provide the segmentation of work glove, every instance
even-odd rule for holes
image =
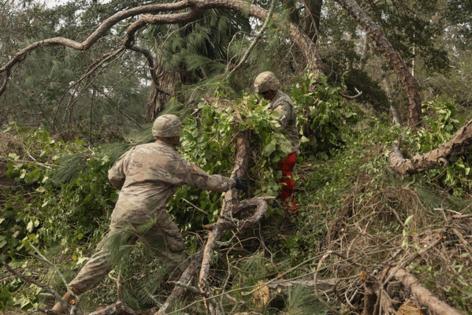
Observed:
[[[240,177],[236,177],[235,180],[234,188],[236,188],[236,189],[247,193],[248,189],[248,182],[247,180]]]

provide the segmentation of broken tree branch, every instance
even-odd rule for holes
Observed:
[[[190,285],[201,264],[202,256],[202,251],[199,251],[192,259],[185,271],[182,274],[176,285],[166,300],[155,314],[156,315],[165,315],[171,304],[185,293],[185,291],[189,290],[193,292],[194,287]],[[255,223],[260,219],[267,209],[267,204],[265,200],[268,198],[258,197],[253,198],[241,201],[236,207],[235,205],[233,215],[244,209],[255,206],[256,208],[253,215],[248,218],[241,220],[237,226],[239,230],[246,228]],[[226,222],[218,227],[221,232],[231,227],[236,227],[233,222],[228,223],[229,217],[225,216]],[[209,291],[203,291],[199,288],[198,294],[209,298]],[[207,275],[210,267],[208,262],[208,268]],[[216,228],[216,224],[212,226]]]
[[[389,156],[389,164],[392,169],[401,175],[410,174],[419,172],[436,167],[446,165],[450,162],[452,162],[456,156],[463,155],[472,145],[472,120],[470,120],[461,128],[457,131],[449,141],[442,144],[437,148],[426,153],[422,154],[417,154],[410,159],[404,158],[397,143],[394,144],[393,149]]]
[[[432,315],[462,315],[462,313],[445,303],[440,300],[432,294],[429,290],[425,288],[419,283],[418,279],[411,274],[403,268],[397,269],[391,269],[389,275],[399,280],[404,286],[410,290],[412,294],[417,300],[421,304],[427,306]]]
[[[90,315],[136,315],[136,312],[129,307],[125,305],[122,301],[118,301],[115,303],[107,306],[103,308],[97,310],[91,313],[88,314]]]
[[[201,250],[192,259],[189,264],[185,270],[182,274],[178,281],[181,284],[190,286],[190,284],[198,269],[200,265],[202,254]],[[187,289],[183,286],[174,286],[174,287],[171,293],[166,299],[157,312],[154,313],[154,315],[165,315],[168,309],[172,304],[176,300],[184,294]]]
[[[202,292],[209,294],[208,279],[211,258],[217,241],[228,227],[228,219],[225,217],[232,217],[233,210],[236,208],[236,203],[238,199],[238,192],[234,187],[225,193],[223,203],[218,220],[209,233],[204,249],[198,281],[198,286]],[[236,144],[237,149],[236,153],[235,162],[231,176],[231,178],[240,177],[245,177],[247,173],[250,154],[249,153],[249,139],[247,133],[242,132],[237,135]],[[214,313],[213,307],[211,307],[205,300],[205,303],[210,313]]]

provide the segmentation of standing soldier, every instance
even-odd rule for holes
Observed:
[[[167,114],[159,117],[153,122],[152,133],[157,141],[134,147],[121,156],[108,173],[109,182],[116,188],[121,190],[116,204],[111,216],[111,221],[108,233],[99,244],[96,252],[69,284],[69,291],[64,296],[64,300],[71,304],[75,303],[73,296],[81,294],[95,287],[110,272],[115,258],[117,249],[113,250],[112,244],[117,242],[122,243],[132,243],[139,238],[158,251],[157,253],[169,263],[169,267],[177,267],[185,257],[184,250],[184,242],[179,229],[165,209],[166,202],[174,193],[178,187],[184,184],[192,185],[199,188],[223,193],[233,187],[240,189],[245,189],[245,181],[238,179],[232,179],[219,175],[209,175],[198,167],[184,160],[176,150],[180,142],[181,128],[181,122],[177,116]],[[67,310],[65,303],[57,302],[51,311],[56,314],[64,314]]]
[[[299,136],[296,124],[296,115],[291,98],[280,90],[280,83],[276,76],[270,71],[261,72],[255,79],[254,84],[255,91],[264,98],[270,102],[268,109],[277,114],[283,133],[291,143],[292,149],[288,155],[279,162],[279,167],[283,175],[280,180],[281,188],[279,195],[284,207],[289,214],[298,214],[298,206],[296,202],[294,194],[295,188],[295,182],[293,176],[293,170],[297,159],[297,155],[299,151]]]

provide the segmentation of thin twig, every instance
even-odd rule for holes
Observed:
[[[5,267],[6,270],[13,275],[19,278],[28,283],[34,284],[35,285],[55,296],[56,299],[60,301],[64,301],[58,292],[48,286],[41,283],[37,281],[33,278],[25,275],[19,272],[12,268],[6,263],[2,263]]]
[[[261,28],[258,32],[243,56],[236,66],[232,68],[226,76],[227,78],[231,76],[247,59],[254,48],[258,42],[262,37],[263,34],[268,26],[274,11],[275,4],[275,0],[272,0],[271,3],[267,16]],[[227,69],[228,71],[228,68],[230,64],[228,64]]]

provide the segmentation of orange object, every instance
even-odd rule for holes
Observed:
[[[297,152],[292,152],[279,162],[279,167],[282,172],[282,176],[279,182],[281,185],[281,189],[279,195],[279,199],[282,201],[287,212],[291,214],[298,214],[298,206],[295,199],[294,193],[296,184],[293,178],[293,170],[296,163],[297,157]]]

